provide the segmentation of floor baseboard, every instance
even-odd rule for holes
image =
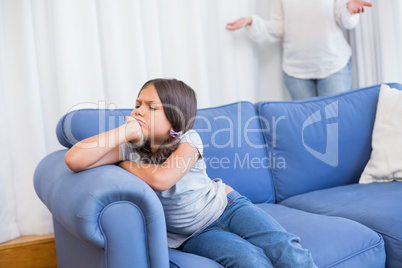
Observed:
[[[0,268],[57,268],[57,264],[54,235],[31,236],[23,236],[13,240],[0,244]]]

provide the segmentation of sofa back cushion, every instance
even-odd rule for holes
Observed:
[[[207,167],[207,172],[210,178],[220,178],[226,183],[255,203],[270,203],[274,202],[274,192],[269,170],[270,160],[267,154],[266,146],[255,107],[252,103],[246,102],[239,102],[223,106],[198,110],[197,119],[194,125],[194,129],[199,133],[203,141],[204,147],[204,156]]]
[[[84,139],[115,128],[125,123],[125,117],[131,114],[132,109],[117,109],[113,110],[103,109],[81,109],[79,110],[72,111],[63,116],[59,121],[56,130],[56,134],[59,141],[64,147],[71,148],[76,143]]]
[[[277,203],[291,196],[316,190],[353,183],[357,183],[364,168],[370,157],[372,131],[375,117],[380,85],[354,90],[328,97],[289,102],[267,102],[259,103],[258,107],[262,128],[270,127],[270,131],[264,132],[264,136],[268,145],[268,151],[277,158],[281,158],[287,165],[282,168],[272,168],[271,172],[274,183]],[[400,84],[392,84],[392,87],[401,88]]]
[[[198,110],[197,117],[193,128],[199,133],[204,144],[204,156],[207,167],[207,172],[211,179],[219,178],[242,194],[246,195],[251,201],[258,203],[266,202],[271,203],[275,201],[273,186],[268,167],[269,163],[264,138],[260,130],[260,124],[254,104],[247,102],[241,102],[217,107]],[[88,137],[113,129],[125,122],[125,116],[130,115],[131,109],[106,110],[102,109],[81,109],[69,113],[60,119],[57,128],[57,136],[61,144],[68,148],[77,142]]]

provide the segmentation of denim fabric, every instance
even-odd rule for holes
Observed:
[[[290,76],[284,72],[283,73],[286,86],[293,100],[310,98],[317,96],[328,96],[347,91],[351,89],[352,81],[351,66],[349,61],[346,66],[342,69],[334,74],[322,79],[301,79]]]
[[[241,267],[250,268],[254,267],[258,268],[265,267],[316,267],[308,250],[301,248],[298,237],[285,231],[285,230],[275,219],[252,203],[245,197],[234,191],[227,195],[228,200],[228,204],[224,212],[219,219],[204,230],[185,243],[182,247],[182,251],[203,256],[214,260],[225,267]]]

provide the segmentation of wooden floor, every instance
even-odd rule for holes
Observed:
[[[55,244],[53,235],[47,235],[43,236],[25,236],[0,244],[0,268],[56,268],[57,266]]]

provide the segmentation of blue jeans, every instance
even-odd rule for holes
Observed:
[[[327,96],[332,95],[346,91],[351,90],[352,81],[351,66],[349,61],[346,66],[338,72],[331,75],[325,78],[321,79],[301,79],[293,77],[283,72],[285,84],[293,100],[304,99],[319,96]]]
[[[182,247],[182,251],[206,257],[214,260],[225,267],[241,267],[250,268],[254,267],[258,268],[267,267],[290,267],[294,268],[301,267],[305,268],[316,267],[308,250],[301,248],[298,237],[285,231],[285,230],[275,219],[252,203],[245,197],[234,191],[228,194],[228,204],[224,212],[219,219],[204,230],[186,242]]]

